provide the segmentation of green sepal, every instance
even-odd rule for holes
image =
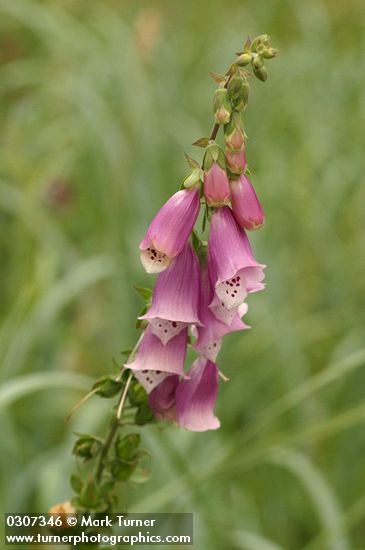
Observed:
[[[191,144],[194,146],[200,147],[203,148],[207,147],[207,144],[208,146],[210,140],[209,139],[208,137],[202,137],[204,138],[200,138],[193,143]]]
[[[151,458],[150,454],[146,450],[142,450],[138,452],[138,459],[139,461],[129,480],[129,481],[133,483],[140,484],[147,482],[151,477],[151,467],[150,469]]]
[[[104,398],[109,398],[113,397],[119,393],[123,385],[121,381],[115,379],[109,375],[105,375],[100,378],[96,381],[92,387],[93,390],[96,390],[95,393],[97,395]]]
[[[134,286],[134,289],[144,300],[149,301],[151,300],[153,292],[152,289],[146,287]]]
[[[138,448],[140,444],[140,438],[141,440],[140,434],[136,433],[132,434],[128,434],[121,439],[118,438],[115,444],[115,448],[116,456],[121,459],[129,461],[135,458]]]
[[[211,72],[210,70],[209,75],[217,84],[221,84],[225,82],[226,78],[225,76],[215,72]]]
[[[138,463],[138,458],[131,461],[128,461],[116,458],[112,461],[110,469],[112,476],[116,479],[120,481],[127,481],[134,471]]]
[[[138,406],[143,403],[147,403],[148,398],[147,393],[141,384],[135,379],[134,379],[130,385],[128,392],[129,401],[132,406]]]

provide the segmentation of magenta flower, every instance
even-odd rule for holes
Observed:
[[[186,242],[192,230],[198,215],[200,207],[199,189],[196,185],[188,189],[181,190],[174,194],[162,207],[152,221],[139,247],[141,252],[141,260],[145,270],[149,273],[158,273],[165,270],[176,256],[180,253]]]
[[[186,354],[187,342],[187,329],[182,331],[165,345],[163,345],[158,337],[153,334],[149,326],[145,332],[142,339],[135,357],[132,362],[124,364],[124,367],[135,371],[136,376],[143,386],[151,390],[165,378],[165,373],[181,375],[184,375],[184,366]]]
[[[220,427],[220,422],[214,415],[214,409],[217,397],[218,389],[218,369],[214,363],[202,357],[193,362],[185,380],[180,381],[176,389],[176,415],[179,426],[191,431],[205,431],[211,429],[216,429]]]
[[[227,151],[226,156],[227,164],[232,174],[240,175],[245,169],[247,165],[244,146],[240,151]]]
[[[209,206],[222,206],[228,203],[230,196],[229,180],[226,171],[222,168],[221,168],[217,162],[213,162],[209,170],[206,171],[204,175],[204,193]]]
[[[210,279],[216,294],[211,303],[212,308],[220,304],[224,308],[230,310],[239,306],[243,303],[248,293],[258,291],[264,288],[262,281],[264,277],[263,270],[265,266],[257,262],[254,257],[247,237],[243,229],[238,225],[230,208],[225,206],[215,211],[211,219],[211,225],[208,246],[208,267]]]
[[[193,346],[199,353],[214,362],[221,348],[221,340],[224,335],[232,332],[250,328],[242,322],[241,318],[247,311],[247,305],[243,304],[240,309],[225,310],[233,315],[228,324],[226,318],[220,320],[209,307],[213,297],[214,293],[210,283],[207,271],[205,269],[202,274],[201,295],[201,310],[200,315],[202,326],[198,327],[196,330],[198,336],[196,341]]]
[[[171,266],[159,275],[154,289],[151,307],[147,313],[139,318],[148,320],[150,322],[151,332],[159,338],[165,346],[172,338],[178,334],[189,324],[200,324],[199,313],[200,273],[198,259],[190,243],[188,241],[182,251],[173,262]]]
[[[252,185],[248,178],[243,173],[239,179],[230,182],[232,208],[236,219],[241,226],[246,229],[251,230],[257,229],[263,225],[264,221],[264,213],[260,203]]]
[[[160,420],[166,420],[172,422],[176,422],[177,420],[176,416],[175,397],[176,388],[179,382],[179,377],[175,375],[168,376],[157,386],[153,390],[149,395],[148,402],[156,418]]]

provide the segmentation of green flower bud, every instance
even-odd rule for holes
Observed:
[[[101,441],[92,436],[86,435],[81,437],[75,442],[72,453],[81,458],[85,461],[87,461],[93,458],[98,454],[100,450],[102,445]]]
[[[277,55],[278,51],[277,49],[273,48],[269,47],[271,48],[264,48],[264,49],[261,55],[265,58],[268,59],[274,58]]]
[[[220,125],[229,122],[232,110],[227,91],[225,88],[218,88],[215,93],[213,101],[213,110],[215,115],[215,119],[216,123]]]
[[[236,64],[241,67],[243,67],[249,64],[251,60],[252,56],[252,54],[248,52],[243,52],[236,60]]]
[[[136,433],[134,434],[130,434],[124,437],[116,442],[115,447],[116,454],[118,458],[123,459],[128,461],[133,459],[135,456],[138,448],[140,444],[140,435]]]
[[[263,67],[263,60],[261,56],[262,55],[256,54],[253,58],[251,63],[252,63],[253,70],[254,69],[258,69],[262,67]]]
[[[260,79],[262,81],[266,81],[267,79],[267,70],[265,66],[263,66],[261,67],[256,69],[255,67],[253,70],[253,71],[256,77]]]
[[[234,75],[230,80],[228,86],[228,94],[230,98],[233,108],[238,111],[242,111],[246,107],[248,99],[249,89],[249,85],[246,78],[240,75]]]

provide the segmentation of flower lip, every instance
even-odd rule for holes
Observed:
[[[165,345],[161,342],[159,338],[153,334],[150,325],[146,330],[142,338],[141,342],[134,359],[129,363],[124,364],[124,367],[136,371],[160,371],[172,374],[184,375],[184,366],[186,354],[187,342],[187,329],[181,331],[178,335],[174,337]]]
[[[184,428],[191,431],[205,431],[211,429],[216,429],[220,427],[220,423],[218,419],[214,414],[214,407],[216,402],[218,390],[218,370],[215,364],[205,358],[199,357],[192,365],[188,372],[189,379],[181,381],[177,387],[176,392],[176,406],[177,420],[179,425]]]

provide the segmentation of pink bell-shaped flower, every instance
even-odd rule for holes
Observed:
[[[199,315],[200,272],[198,259],[190,243],[188,241],[181,252],[173,262],[169,268],[159,275],[153,293],[152,304],[147,313],[139,318],[149,321],[151,328],[151,332],[159,338],[164,345],[168,343],[172,338],[181,332],[184,328],[190,324],[200,324]]]
[[[180,190],[171,197],[162,207],[152,221],[139,247],[141,252],[141,261],[145,269],[149,273],[158,273],[165,270],[176,256],[180,253],[186,243],[196,221],[200,209],[199,186],[195,185],[187,189]]]
[[[243,229],[238,225],[230,208],[225,207],[215,210],[212,216],[208,246],[208,267],[210,279],[216,294],[211,303],[212,308],[220,305],[229,311],[242,305],[248,293],[256,292],[264,288],[262,281],[264,277],[263,270],[265,266],[257,262],[254,257],[247,237]]]
[[[240,226],[248,230],[252,230],[257,229],[263,225],[264,221],[264,213],[258,198],[252,185],[248,178],[243,173],[238,179],[230,182],[232,207],[234,215]]]
[[[214,363],[200,356],[192,365],[187,374],[187,378],[179,382],[176,391],[176,413],[178,425],[188,430],[201,432],[212,429],[216,429],[220,427],[220,423],[214,414],[214,409],[217,397],[218,389],[218,369]]]

